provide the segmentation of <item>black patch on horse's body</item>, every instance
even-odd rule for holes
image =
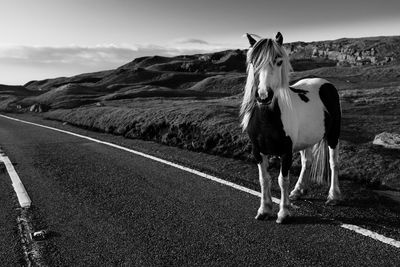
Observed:
[[[325,83],[320,87],[319,91],[319,95],[327,111],[324,112],[324,116],[325,136],[329,146],[334,149],[337,145],[340,134],[341,122],[341,112],[339,96],[337,89],[330,83]]]
[[[302,94],[299,94],[300,99],[306,103],[310,100],[309,99],[306,95]]]
[[[281,156],[292,154],[292,140],[285,133],[281,119],[281,112],[276,98],[268,105],[257,105],[253,110],[253,112],[248,124],[247,129],[252,145],[253,155],[258,164],[262,162],[262,158],[260,153],[267,155],[274,155]]]
[[[306,94],[310,91],[307,90],[294,88],[295,87],[289,87],[289,89],[298,94]]]
[[[309,99],[306,95],[309,91],[301,89],[293,88],[294,87],[289,87],[290,90],[297,94],[298,94],[298,95],[302,101],[306,102],[305,103],[309,102]]]

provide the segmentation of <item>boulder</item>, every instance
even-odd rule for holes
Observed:
[[[33,104],[29,109],[30,112],[35,112],[39,113],[46,112],[51,108],[49,106],[44,104],[36,103],[37,104]]]
[[[387,148],[394,149],[400,149],[400,134],[394,133],[383,132],[375,136],[373,143],[375,145],[379,145],[383,146]]]
[[[37,104],[32,104],[34,105],[30,106],[29,111],[31,112],[35,112],[37,109]]]

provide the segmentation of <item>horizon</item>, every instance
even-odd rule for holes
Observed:
[[[240,1],[218,0],[206,0],[199,2],[188,0],[165,0],[161,2],[154,0],[117,1],[105,0],[72,0],[65,2],[58,0],[38,0],[34,2],[19,0],[1,0],[0,6],[4,14],[0,18],[0,84],[22,85],[32,80],[71,76],[83,73],[114,69],[141,56],[173,56],[185,54],[208,53],[232,49],[248,49],[247,39],[241,36],[247,32],[255,33],[263,37],[273,37],[278,30],[284,35],[284,43],[330,41],[345,38],[365,38],[385,36],[399,36],[400,20],[396,11],[400,9],[400,2],[389,0],[382,4],[373,2],[340,0],[333,3],[321,3],[315,0],[306,0],[301,3],[291,0],[282,0],[278,2],[266,3],[262,0],[256,0],[251,5]],[[96,6],[95,12],[92,5]]]

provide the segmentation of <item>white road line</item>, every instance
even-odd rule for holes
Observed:
[[[71,135],[98,143],[113,147],[122,150],[156,161],[188,172],[192,173],[207,179],[232,187],[236,189],[253,195],[259,197],[261,196],[261,193],[239,185],[233,183],[216,177],[175,163],[153,156],[134,150],[121,146],[86,136],[63,130],[56,128],[43,125],[6,116],[0,114],[0,118],[1,117],[20,122],[52,130],[60,132]],[[280,200],[276,198],[273,198],[273,202],[279,204]]]
[[[11,179],[12,183],[12,185],[17,196],[19,203],[22,208],[27,208],[31,206],[31,200],[24,186],[15,169],[8,157],[0,150],[0,161],[3,162]]]
[[[52,127],[47,126],[18,119],[3,115],[0,114],[0,118],[1,117],[20,122],[60,132],[102,144],[122,150],[159,162],[182,170],[216,182],[225,185],[232,187],[236,189],[250,194],[259,197],[261,196],[261,193],[257,191],[236,184],[216,177],[181,165],[150,155],[118,145],[82,135]],[[374,232],[355,225],[345,224],[340,224],[341,227],[355,232],[393,246],[399,248],[400,248],[400,241],[395,240],[384,236]],[[279,204],[280,200],[273,197],[272,199],[274,203]]]
[[[374,232],[355,225],[347,224],[342,224],[341,227],[358,233],[362,235],[367,236],[374,239],[393,246],[399,248],[400,248],[400,242],[394,239],[390,238],[384,236]]]

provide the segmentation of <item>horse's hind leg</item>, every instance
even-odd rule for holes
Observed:
[[[341,195],[339,187],[338,175],[339,165],[338,167],[339,155],[339,149],[338,151],[339,144],[339,140],[341,124],[341,111],[338,91],[331,83],[327,83],[322,85],[319,92],[321,99],[325,106],[327,111],[324,112],[325,120],[326,140],[328,144],[329,150],[329,159],[331,174],[331,183],[328,198],[326,204],[334,205],[341,199]]]
[[[261,157],[262,161],[258,164],[259,174],[259,178],[261,189],[261,202],[256,216],[255,219],[260,220],[266,219],[272,215],[272,209],[271,186],[271,177],[267,170],[268,166],[268,158],[264,155],[260,154],[263,156]]]
[[[310,148],[300,151],[301,157],[301,162],[302,166],[300,174],[294,189],[293,189],[288,197],[292,200],[300,199],[299,198],[307,193],[308,180],[310,172],[311,165],[312,159],[312,152],[311,148]]]
[[[329,194],[326,203],[328,205],[336,205],[341,199],[341,194],[339,186],[338,173],[339,169],[338,162],[339,156],[338,158],[339,150],[339,144],[337,144],[335,148],[331,148],[329,145],[329,160],[331,172],[331,181],[330,185]]]

